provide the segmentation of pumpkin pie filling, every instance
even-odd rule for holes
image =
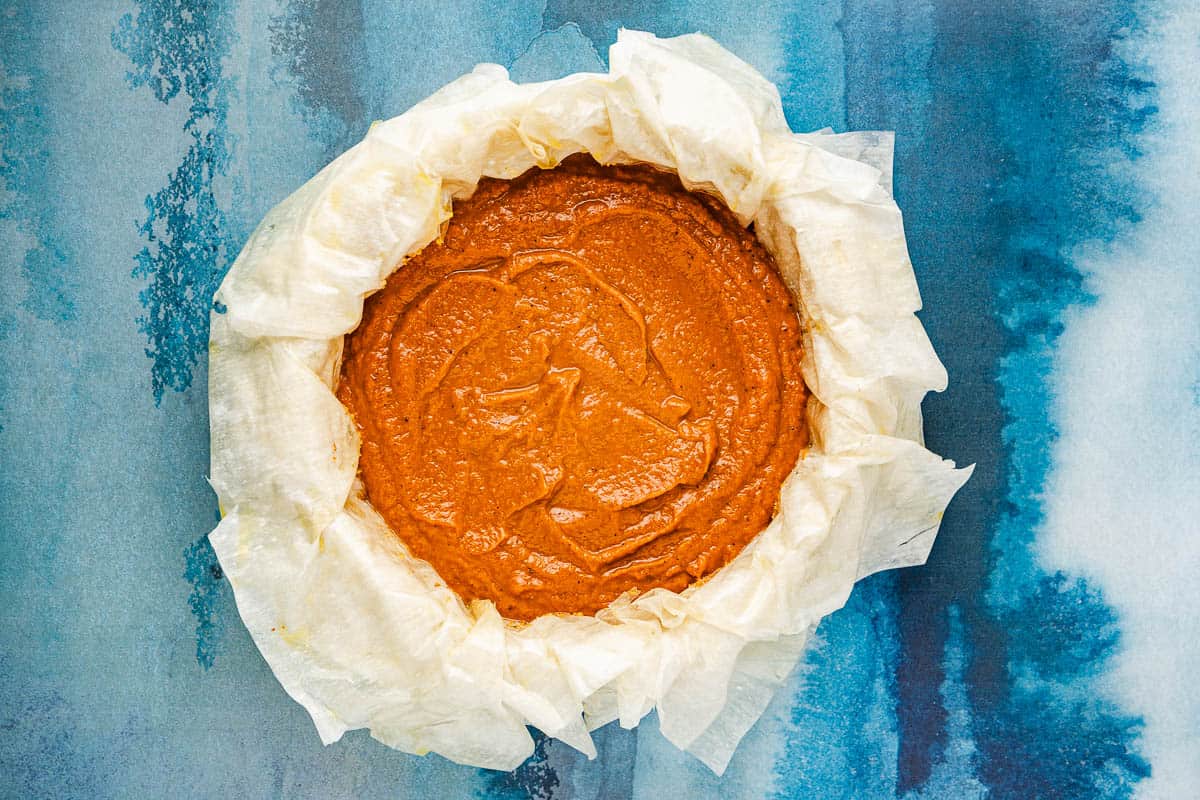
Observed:
[[[490,599],[508,619],[526,620],[552,612],[594,613],[628,590],[681,589],[727,564],[772,518],[782,484],[807,444],[799,323],[791,295],[764,248],[717,199],[686,191],[675,176],[643,166],[604,167],[578,155],[551,170],[531,170],[513,181],[483,180],[471,198],[458,202],[442,238],[403,263],[365,304],[361,325],[347,338],[339,395],[362,434],[360,469],[369,500],[414,555],[428,561],[463,600]]]

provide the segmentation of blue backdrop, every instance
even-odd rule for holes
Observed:
[[[1200,12],[1193,1],[895,0],[789,3],[539,0],[498,4],[317,0],[98,0],[76,3],[0,2],[0,698],[0,794],[6,797],[990,798],[1190,798],[1200,793],[1200,622],[1200,168]],[[596,762],[546,740],[517,772],[500,774],[390,751],[359,731],[324,749],[304,711],[285,696],[251,643],[205,536],[218,517],[207,474],[206,345],[211,293],[261,215],[363,134],[372,120],[391,117],[481,60],[504,64],[521,81],[602,68],[619,26],[669,35],[704,30],[779,84],[791,127],[897,130],[896,187],[926,308],[921,315],[950,373],[950,390],[925,402],[929,447],[977,470],[952,505],[928,566],[868,579],[820,629],[818,641],[719,779],[663,741],[651,717],[637,731],[603,728]]]

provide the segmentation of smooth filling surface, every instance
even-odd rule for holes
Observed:
[[[339,396],[363,435],[360,468],[369,500],[416,556],[430,562],[445,582],[465,599],[490,598],[506,618],[525,620],[550,612],[594,613],[628,590],[680,589],[726,564],[770,522],[782,484],[807,442],[799,323],[792,298],[766,251],[719,201],[685,191],[676,177],[647,167],[603,167],[580,155],[551,170],[533,170],[512,181],[483,180],[472,198],[457,203],[443,238],[404,263],[366,303],[362,323],[347,339]]]

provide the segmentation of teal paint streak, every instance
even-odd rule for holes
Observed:
[[[361,45],[364,55],[354,79],[365,100],[369,120],[388,119],[401,113],[443,85],[459,77],[481,62],[509,65],[524,52],[542,31],[542,0],[486,4],[464,3],[448,9],[445,3],[428,0],[401,5],[385,0],[361,0],[364,24]]]
[[[326,147],[332,157],[357,142],[367,130],[366,101],[356,77],[363,69],[364,52],[361,46],[364,22],[360,2],[335,0],[291,0],[281,14],[272,19],[269,28],[270,47],[273,60],[296,81],[296,92],[291,104],[303,119],[312,137]]]
[[[1007,348],[997,375],[1006,421],[1001,433],[1007,461],[1005,508],[995,531],[993,571],[983,597],[1001,629],[1007,631],[1007,691],[981,720],[982,774],[997,797],[1128,798],[1150,769],[1138,751],[1141,720],[1107,700],[1102,687],[1112,654],[1119,645],[1118,620],[1097,589],[1058,573],[1048,574],[1037,564],[1032,548],[1043,519],[1041,502],[1057,432],[1048,420],[1053,354],[1067,308],[1092,303],[1069,255],[1073,244],[1088,240],[1111,240],[1125,224],[1138,222],[1145,199],[1117,168],[1138,155],[1137,140],[1154,116],[1153,87],[1134,65],[1116,56],[1122,37],[1138,24],[1135,6],[1110,2],[1081,13],[1067,10],[1057,19],[1061,40],[1014,44],[1015,70],[1024,91],[999,108],[999,125],[1013,133],[1014,144],[996,191],[1006,233],[999,252],[1008,266],[998,277],[996,295]]]
[[[224,574],[206,535],[198,540],[185,551],[184,556],[186,566],[183,575],[192,587],[188,597],[188,605],[196,620],[196,660],[205,669],[211,668],[215,662],[219,640],[223,631],[224,622],[217,609],[223,587]]]
[[[76,319],[77,281],[71,270],[76,256],[68,237],[58,228],[50,145],[54,133],[39,100],[42,89],[50,79],[40,63],[37,30],[44,22],[35,6],[20,6],[0,15],[0,220],[10,220],[26,241],[21,243],[20,272],[27,284],[19,306],[39,319],[58,322]],[[5,252],[1,257],[6,268],[15,253]]]
[[[1146,80],[1115,56],[1124,32],[1138,23],[1129,4],[1113,2],[1081,8],[1054,0],[1017,0],[965,9],[959,2],[904,3],[893,0],[848,0],[845,18],[849,126],[897,129],[897,194],[905,213],[911,253],[928,309],[922,316],[950,374],[950,390],[927,400],[927,439],[935,451],[978,466],[975,475],[951,506],[929,565],[898,577],[903,653],[899,679],[900,791],[932,789],[935,769],[949,758],[955,709],[945,700],[947,662],[937,660],[953,636],[944,609],[959,606],[967,656],[965,682],[978,754],[978,778],[994,797],[1126,797],[1147,771],[1136,751],[1139,721],[1103,699],[1099,687],[1115,632],[1113,615],[1097,592],[1041,570],[1030,553],[1042,518],[1040,499],[1056,434],[1048,424],[1047,381],[1064,308],[1088,302],[1068,251],[1080,241],[1110,238],[1123,223],[1136,222],[1142,197],[1120,176],[1153,107]]]
[[[905,800],[985,800],[989,791],[979,778],[979,753],[973,730],[973,712],[964,679],[968,656],[961,611],[955,606],[949,609],[948,634],[945,652],[942,663],[944,677],[940,690],[942,704],[947,713],[946,742],[942,758],[932,766],[930,778],[921,789],[905,794]]]
[[[233,41],[229,7],[224,3],[189,2],[179,5],[142,0],[135,17],[128,13],[119,20],[111,39],[114,47],[129,57],[134,68],[126,75],[131,88],[148,87],[160,102],[170,103],[182,94],[190,103],[184,131],[191,141],[181,164],[169,175],[165,187],[145,199],[146,217],[139,230],[148,244],[136,255],[133,277],[150,281],[138,296],[147,313],[137,323],[149,342],[145,353],[151,360],[151,386],[157,402],[167,390],[184,391],[191,385],[193,370],[207,350],[209,313],[213,295],[237,250],[230,220],[217,197],[216,184],[227,175],[236,141],[227,129],[227,114],[236,90],[222,74],[221,62]]]
[[[236,141],[227,128],[227,118],[234,91],[232,83],[222,75],[221,62],[233,42],[229,9],[222,4],[196,3],[179,6],[146,2],[133,14],[121,17],[112,36],[112,45],[130,59],[134,68],[125,76],[132,89],[147,88],[165,105],[183,97],[188,101],[188,115],[182,130],[189,144],[181,163],[168,177],[165,186],[145,199],[146,217],[139,230],[147,243],[136,256],[132,277],[149,281],[138,297],[146,312],[137,322],[149,345],[144,353],[151,359],[151,388],[157,403],[167,390],[184,391],[191,386],[194,369],[207,352],[209,313],[216,288],[236,253],[235,225],[217,198],[217,183],[228,174]],[[193,586],[187,602],[196,620],[196,659],[205,670],[214,664],[221,625],[215,607],[218,596],[219,568],[206,538],[185,551],[185,576]]]
[[[520,766],[511,772],[483,771],[484,783],[475,794],[476,800],[550,800],[555,797],[559,779],[555,771],[547,761],[547,749],[553,740],[531,728],[535,743],[534,753]]]
[[[105,782],[99,764],[78,742],[74,730],[73,713],[56,690],[32,689],[26,685],[11,688],[5,684],[10,680],[7,659],[0,656],[0,695],[8,700],[0,711],[0,734],[7,744],[0,751],[0,796],[12,798],[76,798],[105,796]]]
[[[896,797],[897,772],[896,703],[894,693],[894,676],[898,658],[902,657],[898,646],[893,577],[885,573],[859,583],[845,607],[823,621],[805,659],[803,687],[796,697],[783,754],[777,763],[777,800],[871,800]]]

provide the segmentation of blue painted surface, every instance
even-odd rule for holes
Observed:
[[[1184,797],[1193,788],[1171,753],[1200,753],[1200,707],[1170,717],[1138,681],[1176,681],[1179,698],[1194,693],[1184,674],[1157,664],[1200,664],[1196,635],[1148,641],[1133,621],[1147,616],[1097,555],[1047,556],[1046,543],[1067,537],[1045,510],[1091,500],[1058,494],[1056,475],[1074,459],[1056,417],[1085,377],[1061,342],[1090,314],[1108,313],[1114,275],[1143,258],[1140,230],[1200,230],[1200,218],[1163,203],[1164,154],[1188,133],[1169,116],[1198,112],[1178,88],[1178,64],[1200,64],[1195,41],[1162,34],[1197,22],[1191,3],[899,0],[748,4],[703,0],[655,5],[615,0],[482,4],[232,0],[208,2],[111,1],[69,9],[31,2],[0,6],[0,549],[0,797],[482,797],[1065,798]],[[278,687],[238,620],[231,592],[204,539],[216,507],[207,485],[206,342],[211,293],[261,215],[381,118],[394,115],[481,60],[502,63],[524,81],[601,68],[620,25],[671,35],[703,29],[778,83],[792,127],[897,130],[896,186],[926,307],[922,317],[952,377],[949,391],[926,401],[928,442],[933,450],[978,469],[950,509],[929,565],[861,583],[846,608],[827,620],[802,664],[719,779],[663,742],[652,717],[636,730],[602,729],[595,762],[549,740],[516,773],[498,774],[392,752],[360,732],[322,749],[307,717]],[[1190,376],[1190,407],[1158,428],[1196,437],[1200,350],[1183,322],[1160,342]],[[1166,264],[1170,290],[1199,300],[1193,250]],[[1200,560],[1187,524],[1164,534],[1179,558]],[[1186,601],[1197,596],[1194,577],[1155,590]],[[1200,474],[1200,436],[1182,463]]]

